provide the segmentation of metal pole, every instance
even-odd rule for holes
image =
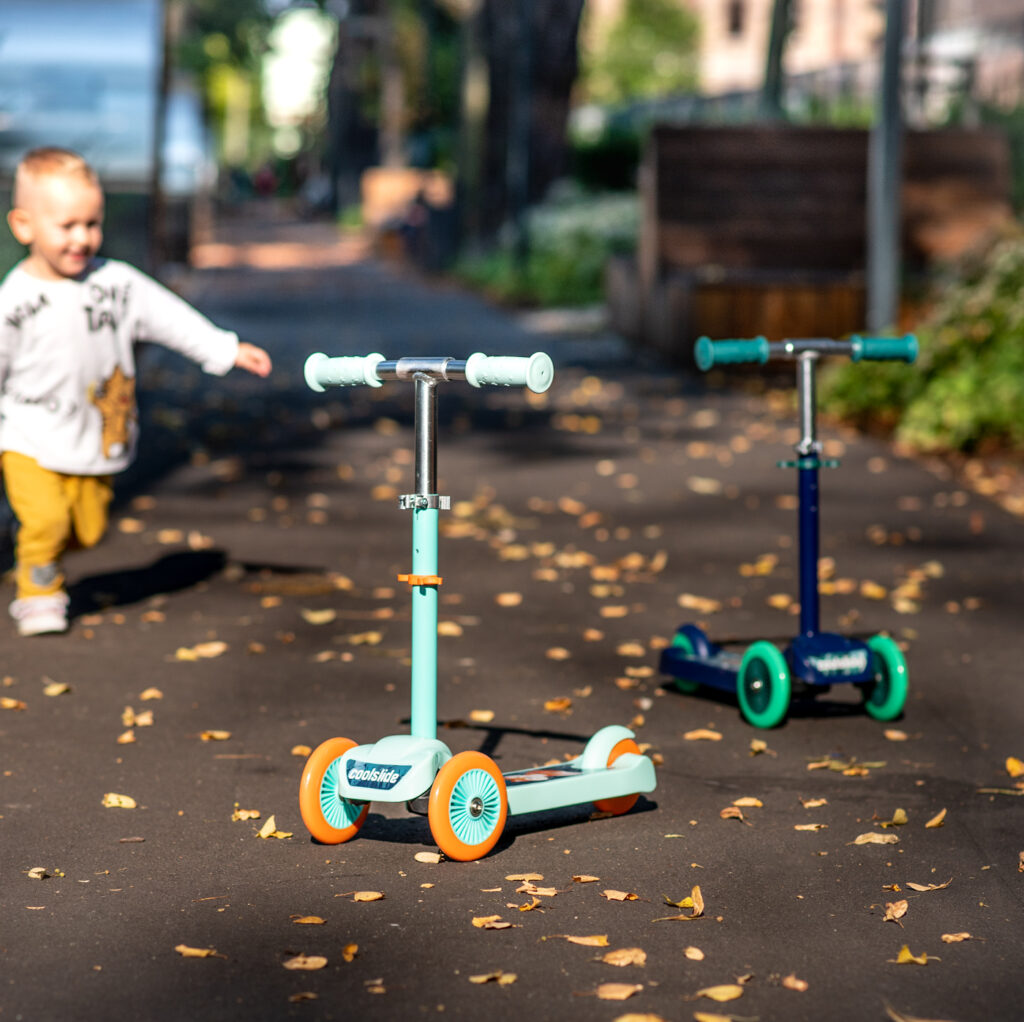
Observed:
[[[437,403],[436,380],[429,376],[417,373],[415,377],[415,493],[423,495],[436,494],[437,458],[436,444],[437,422]]]
[[[904,0],[888,0],[880,89],[876,119],[870,135],[868,162],[867,287],[867,328],[877,333],[897,323],[900,297],[901,251],[900,243],[901,225],[900,189],[902,181],[902,118],[900,101],[901,61],[904,15]]]

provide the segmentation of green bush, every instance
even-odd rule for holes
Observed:
[[[915,365],[884,363],[842,364],[823,377],[821,390],[824,408],[863,424],[881,424],[893,429],[897,438],[921,450],[972,450],[1000,447],[1024,448],[1024,232],[1000,240],[981,260],[962,268],[962,276],[942,292],[933,311],[917,332],[921,352]]]
[[[527,223],[529,242],[525,264],[520,266],[511,244],[504,244],[488,254],[459,260],[454,274],[502,302],[542,306],[584,305],[600,301],[603,296],[603,271],[609,255],[632,251],[635,247],[638,213],[636,194],[593,196],[575,194],[537,207],[530,211]]]

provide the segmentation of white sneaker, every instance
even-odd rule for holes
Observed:
[[[26,636],[53,633],[62,633],[68,630],[67,608],[69,600],[67,595],[63,593],[49,595],[29,597],[18,599],[11,603],[9,612],[16,622],[19,635]]]

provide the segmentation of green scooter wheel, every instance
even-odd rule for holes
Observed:
[[[693,655],[694,649],[693,644],[689,637],[683,632],[677,632],[673,637],[670,647],[680,649],[685,655]],[[674,678],[674,686],[680,691],[686,694],[693,694],[697,692],[699,688],[699,683],[679,678]]]
[[[766,641],[758,641],[750,646],[743,657],[737,679],[737,694],[742,715],[753,726],[766,729],[778,726],[786,717],[791,699],[791,682],[789,669],[784,657],[777,647]]]
[[[874,680],[866,683],[861,688],[865,711],[874,719],[882,721],[893,721],[901,715],[906,701],[908,690],[908,677],[906,664],[902,653],[893,639],[884,635],[876,635],[866,641],[871,653]]]

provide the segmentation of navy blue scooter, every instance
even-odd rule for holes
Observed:
[[[772,728],[785,720],[793,696],[816,696],[838,682],[859,685],[866,713],[878,720],[890,721],[902,714],[908,688],[906,661],[894,640],[879,633],[865,642],[820,630],[818,578],[819,536],[818,469],[838,466],[838,461],[821,459],[821,446],[816,437],[815,367],[822,355],[845,355],[855,362],[863,360],[899,360],[912,363],[917,355],[917,339],[911,335],[874,339],[854,335],[850,340],[800,339],[770,342],[764,338],[714,341],[702,336],[695,346],[695,361],[704,372],[721,363],[767,362],[771,359],[789,359],[797,362],[800,439],[795,449],[798,458],[778,464],[799,470],[799,556],[800,632],[782,652],[770,641],[755,641],[742,655],[713,644],[699,627],[688,623],[678,629],[670,646],[662,651],[660,671],[674,677],[680,690],[694,692],[701,685],[736,692],[743,717],[755,727]]]

